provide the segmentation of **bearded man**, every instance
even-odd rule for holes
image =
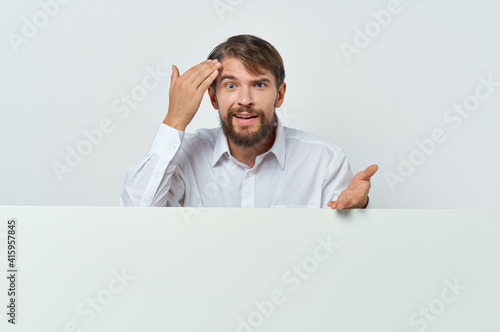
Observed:
[[[231,37],[213,50],[207,59],[181,75],[177,67],[173,64],[169,97],[169,106],[165,119],[159,128],[149,151],[144,158],[128,171],[120,201],[121,206],[243,207],[297,207],[342,209],[342,208],[367,208],[371,178],[379,168],[376,164],[353,176],[344,152],[341,148],[312,134],[282,126],[274,109],[282,105],[286,93],[285,72],[282,58],[276,49],[266,41],[253,35],[240,35]],[[207,90],[212,104],[219,113],[221,127],[212,129],[200,129],[191,134],[184,131],[199,109],[203,96]]]

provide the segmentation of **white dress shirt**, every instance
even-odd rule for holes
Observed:
[[[231,156],[227,140],[220,127],[212,129],[200,129],[191,134],[179,131],[164,124],[160,125],[149,152],[134,166],[127,172],[124,190],[120,198],[120,206],[174,206],[197,207],[256,207],[260,208],[283,207],[326,208],[329,201],[334,200],[346,188],[353,176],[344,152],[341,148],[312,134],[284,127],[279,120],[275,140],[270,150],[256,157],[253,169]]]

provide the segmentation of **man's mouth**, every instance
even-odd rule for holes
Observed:
[[[236,114],[232,115],[235,117],[237,123],[244,125],[252,123],[258,116],[256,115],[249,115]]]
[[[235,117],[245,119],[257,117],[257,115],[234,115]]]

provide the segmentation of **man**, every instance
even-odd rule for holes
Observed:
[[[177,67],[173,64],[169,97],[168,111],[146,156],[128,171],[125,182],[125,189],[120,198],[120,204],[126,206],[262,207],[296,207],[365,208],[368,204],[368,195],[371,177],[379,169],[375,164],[353,177],[343,150],[314,135],[282,126],[275,113],[275,108],[282,105],[286,91],[285,72],[281,56],[272,45],[260,38],[249,35],[232,36],[212,51],[207,60],[193,67],[181,76]],[[184,133],[186,128],[197,112],[204,94],[207,90],[213,107],[219,112],[221,128],[197,130],[194,134]]]

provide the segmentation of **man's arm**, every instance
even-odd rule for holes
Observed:
[[[331,208],[340,210],[346,208],[352,209],[353,208],[366,208],[369,200],[368,195],[371,185],[370,180],[373,175],[377,172],[378,166],[374,164],[370,166],[363,171],[356,174],[350,182],[348,186],[338,197],[336,201],[330,201],[327,205]]]
[[[193,67],[179,77],[179,69],[173,64],[169,96],[169,106],[165,120],[158,130],[150,150],[151,151],[126,173],[125,188],[120,198],[120,206],[182,206],[185,192],[185,177],[176,157],[181,147],[185,129],[192,120],[198,110],[205,92],[218,75],[218,68],[222,65],[216,60],[207,60]]]
[[[132,167],[127,173],[125,179],[125,187],[120,198],[119,206],[181,206],[184,198],[185,188],[185,177],[179,164],[177,156],[181,147],[183,139],[185,133],[161,124],[154,139],[150,149],[147,154]]]

